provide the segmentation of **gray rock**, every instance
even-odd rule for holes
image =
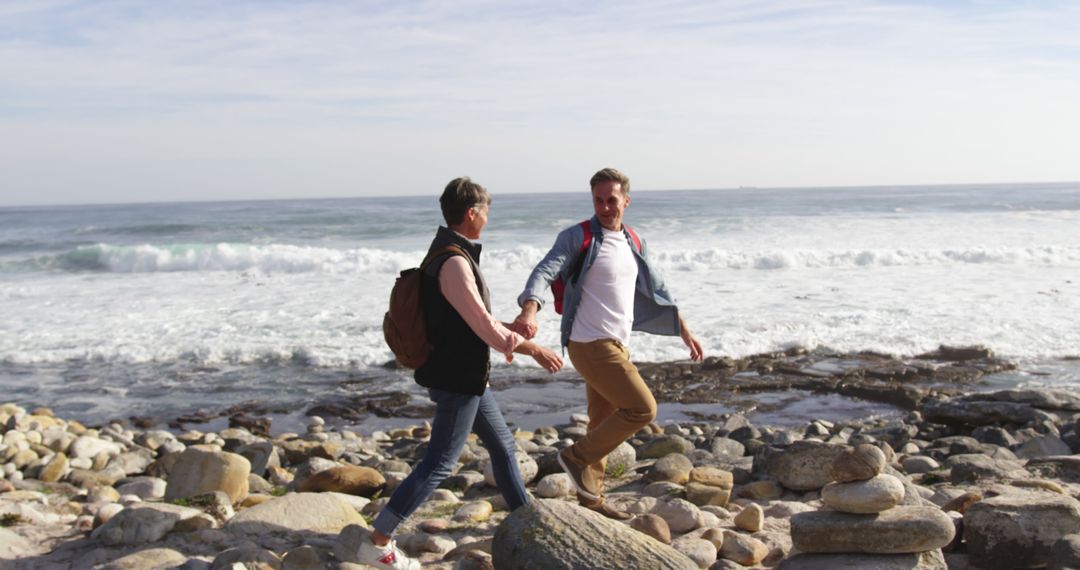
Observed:
[[[1008,460],[996,460],[988,456],[980,454],[962,454],[953,456],[946,460],[945,466],[950,468],[950,481],[955,484],[970,483],[988,479],[997,480],[1020,479],[1030,478],[1030,475],[1019,462]]]
[[[1054,545],[1052,551],[1052,558],[1049,568],[1052,570],[1066,570],[1080,568],[1080,534],[1071,534],[1062,537]]]
[[[170,548],[151,548],[132,553],[121,557],[101,566],[101,570],[143,570],[153,568],[172,568],[182,565],[188,560],[184,554]]]
[[[182,453],[170,472],[165,497],[167,501],[218,491],[225,491],[234,503],[242,502],[248,495],[248,476],[250,472],[250,462],[242,456],[227,452],[209,451],[194,447],[190,447]]]
[[[1060,389],[1019,389],[967,395],[962,398],[971,401],[983,400],[1024,404],[1038,408],[1052,410],[1080,411],[1080,395],[1072,391]]]
[[[740,457],[744,455],[746,450],[744,445],[740,442],[726,437],[715,437],[711,443],[711,453],[715,456],[720,456],[725,455],[729,456]]]
[[[568,496],[574,492],[573,484],[569,475],[562,473],[557,473],[544,476],[536,485],[536,495],[542,498],[554,498]]]
[[[637,453],[633,446],[626,442],[623,442],[607,456],[606,471],[607,475],[619,475],[628,473],[632,471],[637,460]]]
[[[947,570],[945,558],[940,550],[933,550],[928,552],[904,554],[800,554],[784,560],[777,566],[777,570],[943,570]]]
[[[845,446],[807,440],[798,442],[782,450],[770,449],[765,458],[765,472],[781,483],[785,488],[802,491],[819,490],[832,480],[832,467],[834,460],[845,452]]]
[[[940,468],[940,464],[931,457],[923,456],[912,456],[904,459],[901,464],[905,472],[911,474],[919,474],[931,472]]]
[[[1060,539],[1068,535],[1080,533],[1080,503],[1071,497],[1048,493],[1019,493],[995,496],[975,503],[966,509],[963,520],[964,538],[970,554],[985,563],[992,563],[998,567],[1021,568],[1035,567],[1048,564],[1051,560],[1052,547]]]
[[[595,568],[600,560],[605,567],[614,568],[697,569],[698,565],[678,551],[624,525],[568,502],[539,499],[512,512],[497,528],[492,544],[493,563],[496,568],[512,568],[516,570],[550,570]]]
[[[696,563],[699,568],[707,568],[717,560],[718,548],[710,542],[704,539],[688,537],[684,537],[673,542],[672,547],[689,558]]]
[[[1027,459],[1042,457],[1064,455],[1070,455],[1072,452],[1070,448],[1061,438],[1050,435],[1046,435],[1033,438],[1023,443],[1015,452],[1018,458]]]
[[[517,462],[518,470],[524,484],[528,484],[535,479],[538,473],[538,466],[535,460],[526,453],[521,451],[515,451],[515,457]],[[484,481],[491,487],[497,487],[491,462],[489,460],[484,462]]]
[[[366,525],[363,518],[349,503],[332,493],[291,493],[267,502],[241,511],[225,526],[226,530],[237,535],[256,537],[264,534],[297,532],[336,533],[351,524]]]
[[[629,522],[630,527],[651,537],[665,544],[671,544],[671,532],[666,522],[662,517],[649,513],[634,518]]]
[[[214,527],[216,523],[213,518],[197,509],[168,504],[138,503],[122,510],[93,532],[90,537],[108,546],[135,546],[155,542],[162,539],[166,534],[175,530],[188,531]]]
[[[9,560],[22,557],[29,553],[33,548],[30,542],[20,535],[6,528],[0,527],[0,560]]]
[[[115,466],[121,470],[127,475],[143,474],[154,460],[154,454],[150,450],[140,447],[136,447],[129,451],[122,453],[110,460],[109,465]]]
[[[972,436],[981,442],[1004,447],[1011,447],[1017,444],[1016,438],[1004,428],[998,426],[981,426],[972,431]]]
[[[246,568],[268,568],[277,569],[281,567],[281,560],[271,551],[252,545],[247,546],[240,546],[226,550],[216,556],[211,566],[211,570],[232,570],[235,564],[239,564]]]
[[[925,402],[922,409],[925,419],[931,422],[952,425],[971,425],[976,426],[1007,423],[1025,424],[1030,422],[1053,421],[1055,417],[1048,413],[1025,404],[990,401],[966,401],[959,398]]]
[[[666,502],[659,502],[652,512],[664,519],[673,533],[681,534],[703,526],[703,518],[702,511],[695,505],[687,500],[679,499],[673,499]]]
[[[68,453],[71,458],[93,458],[103,453],[111,457],[117,456],[123,451],[120,445],[113,442],[89,436],[79,436],[71,445]]]
[[[399,544],[408,552],[420,553],[421,552],[428,552],[443,555],[453,550],[457,545],[454,540],[446,536],[435,535],[424,532],[416,532],[400,536],[398,540]]]
[[[641,459],[658,459],[663,457],[672,453],[684,454],[688,453],[694,448],[692,444],[683,437],[676,435],[660,435],[641,445],[637,451],[637,456]]]
[[[678,484],[684,484],[688,482],[690,477],[690,473],[693,468],[693,463],[684,455],[676,453],[672,453],[656,461],[646,476],[650,481],[666,481]]]
[[[754,566],[762,562],[769,553],[768,547],[761,541],[751,536],[730,530],[725,530],[723,542],[719,552],[723,558],[734,561],[744,566]]]
[[[898,554],[922,552],[941,548],[950,543],[955,535],[954,525],[949,516],[936,507],[917,507],[902,506],[872,515],[858,515],[826,511],[800,513],[791,517],[791,534],[795,548],[806,553],[851,553]]]
[[[243,446],[237,449],[236,453],[248,459],[251,465],[251,472],[257,475],[264,476],[268,467],[281,467],[280,455],[278,451],[272,443],[268,441],[258,441]]]
[[[317,570],[325,567],[317,549],[309,545],[305,545],[291,550],[286,553],[282,559],[281,570]]]
[[[117,492],[122,495],[134,495],[144,500],[157,500],[164,497],[167,484],[165,480],[154,477],[137,477],[129,480],[116,488]]]
[[[843,483],[830,483],[821,490],[821,499],[825,505],[840,512],[860,514],[869,514],[876,513],[893,508],[902,501],[905,495],[905,490],[901,481],[891,475],[881,474],[868,480]]]

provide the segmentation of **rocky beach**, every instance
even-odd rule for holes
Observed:
[[[1021,388],[988,391],[984,377],[1018,366],[980,347],[945,348],[903,360],[880,354],[792,350],[743,358],[711,358],[702,363],[640,363],[661,405],[700,404],[693,419],[652,424],[608,456],[607,500],[636,516],[619,523],[577,506],[570,481],[557,466],[556,452],[584,434],[587,418],[576,413],[557,425],[517,430],[519,467],[535,502],[510,514],[494,486],[483,446],[470,440],[457,471],[401,529],[398,543],[430,569],[621,568],[940,569],[1069,568],[1080,567],[1080,406],[1080,394],[1065,390]],[[423,418],[426,405],[407,394],[379,396],[368,407],[359,396],[306,409],[306,428],[279,434],[258,409],[234,409],[165,421],[129,417],[91,425],[55,416],[48,408],[1,405],[0,568],[142,568],[359,568],[354,553],[376,514],[423,453],[431,427],[418,418],[410,427],[361,433],[340,426],[350,410]],[[831,394],[887,407],[893,413],[840,420],[826,408],[798,426],[757,424],[747,416],[777,394],[789,399]],[[229,428],[198,430],[199,421],[227,418]],[[708,404],[735,411],[710,413]]]

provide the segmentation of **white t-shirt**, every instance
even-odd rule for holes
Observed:
[[[570,340],[577,342],[589,342],[601,339],[614,339],[625,345],[629,342],[633,319],[633,305],[638,268],[632,249],[623,232],[603,229],[603,239],[593,264],[584,275],[581,299],[573,323]]]

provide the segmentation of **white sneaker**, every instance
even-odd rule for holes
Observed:
[[[381,547],[374,544],[368,539],[361,539],[361,545],[357,553],[360,563],[384,570],[420,570],[421,566],[416,560],[408,558],[396,545],[392,539],[387,545]]]

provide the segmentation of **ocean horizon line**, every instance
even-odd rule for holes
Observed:
[[[996,188],[1014,186],[1041,188],[1067,187],[1071,185],[1080,185],[1080,179],[1076,180],[940,183],[865,184],[812,185],[806,186],[772,186],[744,185],[728,187],[700,188],[634,188],[632,193],[705,192],[734,192],[750,190],[775,191],[852,190],[858,189],[873,190],[888,190],[908,188]],[[256,203],[319,202],[328,202],[346,200],[381,200],[397,198],[417,198],[427,196],[436,197],[439,188],[430,192],[395,194],[271,198],[247,198],[204,200],[152,200],[142,201],[35,203],[5,205],[0,203],[0,210],[14,211],[23,210],[140,206],[161,206],[187,204],[233,204]],[[523,192],[509,190],[492,193],[496,195],[513,195],[517,197],[579,194],[582,190],[559,190],[540,192],[531,191]]]

